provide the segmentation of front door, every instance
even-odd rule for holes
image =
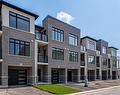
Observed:
[[[41,80],[41,69],[38,69],[38,82],[42,81]]]
[[[68,71],[68,82],[72,82],[72,71]]]
[[[59,83],[59,70],[55,69],[53,69],[52,72],[52,83],[55,84]]]

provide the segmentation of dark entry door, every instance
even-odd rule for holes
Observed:
[[[102,80],[107,80],[107,71],[102,71]]]
[[[38,82],[42,81],[41,80],[41,69],[38,69]]]
[[[72,82],[72,71],[68,71],[68,82]]]
[[[112,78],[113,80],[116,79],[116,71],[112,71]]]
[[[17,85],[18,83],[18,79],[17,70],[8,70],[8,85]]]
[[[55,84],[59,83],[59,71],[55,69],[53,69],[52,72],[52,83]]]
[[[27,83],[27,71],[25,70],[13,70],[9,69],[8,72],[8,85],[26,85]]]
[[[95,70],[88,70],[88,80],[90,81],[94,81],[95,79]]]

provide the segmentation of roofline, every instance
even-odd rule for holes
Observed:
[[[87,38],[97,42],[97,40],[91,37],[87,36],[83,37],[80,39],[82,40]]]
[[[108,48],[112,48],[118,50],[120,49],[117,48],[112,46]]]
[[[66,25],[74,28],[80,31],[80,29],[74,26],[64,22],[52,16],[48,15],[47,15],[44,20],[48,18],[50,18],[60,22],[61,23],[65,24]]]
[[[36,28],[44,29],[44,27],[37,25],[35,25],[35,29]]]
[[[30,15],[35,17],[36,20],[39,16],[33,13],[23,9],[14,5],[9,3],[2,0],[0,0],[0,3],[7,6],[20,11]]]

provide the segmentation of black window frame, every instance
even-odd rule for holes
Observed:
[[[64,49],[56,48],[57,47],[52,47],[52,59],[57,60],[64,60]],[[58,53],[58,52],[62,52],[63,54],[63,56],[60,56]],[[57,54],[54,55],[53,52],[55,51],[56,52],[57,51]]]
[[[9,40],[9,54],[13,55],[26,56],[30,56],[30,42],[19,40],[11,38]],[[14,46],[13,50],[15,51],[12,53],[10,51],[11,48],[10,45],[12,42]],[[19,46],[19,53],[20,54],[16,53],[16,44],[20,45]],[[21,45],[25,46],[24,47],[24,53],[22,54],[20,50],[21,50]],[[25,49],[26,51],[26,46],[29,46],[29,53],[27,55],[26,53]],[[19,43],[15,43],[18,41],[19,41]],[[22,45],[22,43],[23,43],[23,44]],[[26,45],[26,43],[27,43],[27,44]]]
[[[69,39],[68,37],[69,41],[69,45],[79,46],[78,45],[78,36],[73,34],[69,33]],[[70,43],[70,37],[73,38],[74,38],[74,43]],[[77,45],[76,43],[75,39],[76,41],[77,39]]]
[[[78,52],[73,51],[69,51],[69,61],[72,62],[78,62],[78,58],[79,56]]]
[[[53,27],[52,28],[52,40],[59,41],[60,42],[64,42],[64,31],[60,29]],[[59,40],[58,33],[60,33],[60,38]],[[55,33],[57,33],[57,40],[55,34]],[[53,31],[54,33],[54,38],[53,35]],[[63,38],[62,40],[62,36],[63,34]]]
[[[88,63],[91,64],[95,64],[95,55],[88,55]],[[93,61],[92,59],[93,57]]]
[[[9,26],[13,28],[19,29],[25,31],[26,31],[26,30],[18,28],[18,18],[28,22],[29,24],[29,28],[27,32],[30,32],[30,18],[26,17],[16,13],[9,11]],[[15,27],[10,26],[10,16],[12,16],[16,18],[16,23]]]

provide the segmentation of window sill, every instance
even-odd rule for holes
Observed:
[[[9,26],[8,28],[13,29],[19,31],[26,33],[35,34],[34,32],[27,31],[19,29],[12,27]],[[6,27],[6,26],[5,25],[5,27]]]
[[[26,57],[27,58],[31,58],[31,56],[26,56],[16,55],[8,54],[8,56],[18,57],[25,58]]]

